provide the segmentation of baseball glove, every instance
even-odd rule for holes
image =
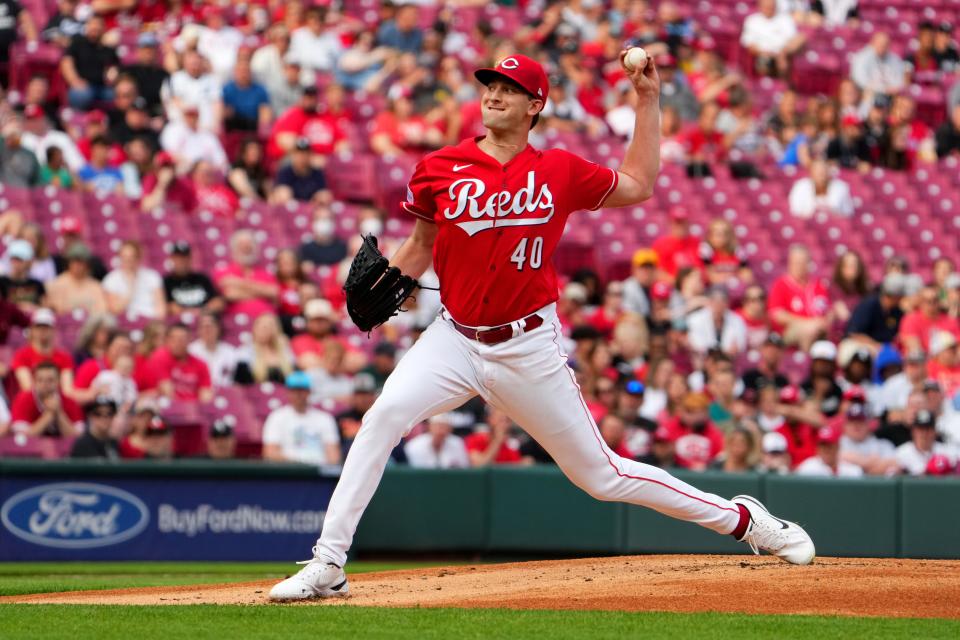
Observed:
[[[419,285],[417,280],[403,274],[398,268],[390,266],[388,261],[379,250],[376,237],[371,234],[364,237],[362,246],[353,260],[343,288],[345,292],[347,310],[354,323],[362,330],[368,332],[387,321],[401,310],[401,306]]]

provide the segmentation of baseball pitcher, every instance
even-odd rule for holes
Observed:
[[[402,208],[417,219],[414,230],[388,262],[368,238],[353,264],[345,286],[349,313],[360,328],[369,329],[389,319],[417,285],[416,279],[432,264],[440,280],[442,312],[399,363],[372,408],[366,413],[330,502],[322,533],[313,550],[313,558],[295,575],[275,585],[269,596],[276,601],[345,595],[349,589],[343,568],[357,525],[380,481],[391,451],[414,426],[433,415],[456,408],[475,395],[509,415],[544,447],[571,481],[597,499],[641,505],[746,542],[757,554],[761,549],[794,564],[809,564],[815,556],[814,542],[800,526],[772,516],[760,502],[746,495],[727,499],[701,491],[660,469],[617,456],[603,441],[585,403],[561,345],[561,331],[555,310],[559,287],[552,259],[569,215],[578,210],[635,205],[651,197],[659,167],[659,76],[651,58],[630,65],[620,58],[638,97],[634,135],[618,172],[559,149],[539,150],[528,144],[528,136],[548,98],[549,82],[541,65],[524,55],[507,56],[494,67],[477,70],[474,75],[485,88],[481,97],[482,119],[488,134],[431,152],[416,167]]]

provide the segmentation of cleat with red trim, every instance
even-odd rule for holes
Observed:
[[[750,522],[744,535],[739,540],[747,543],[757,556],[761,550],[774,555],[787,562],[797,565],[806,565],[811,563],[815,556],[815,546],[810,536],[798,524],[777,518],[770,513],[763,504],[754,498],[740,494],[732,499],[734,503],[743,506],[750,514]]]

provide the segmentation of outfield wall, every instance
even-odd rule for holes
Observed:
[[[0,560],[126,559],[149,560],[288,560],[303,557],[312,545],[336,481],[336,469],[244,462],[214,463],[194,461],[167,463],[132,462],[113,464],[89,462],[0,460]],[[427,471],[390,467],[357,532],[355,551],[543,555],[651,553],[747,553],[749,548],[726,537],[634,506],[596,501],[569,483],[554,466],[528,468],[501,467],[476,470]],[[705,490],[728,496],[746,492],[764,501],[774,512],[802,523],[815,539],[820,555],[937,558],[960,558],[960,479],[871,478],[852,480],[678,472],[678,476]]]

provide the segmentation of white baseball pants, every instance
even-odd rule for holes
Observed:
[[[393,448],[416,425],[431,416],[456,408],[475,395],[505,412],[542,445],[572,482],[597,499],[633,503],[729,535],[740,523],[740,509],[731,501],[699,490],[675,478],[662,469],[620,457],[604,443],[586,405],[560,345],[560,326],[553,304],[537,312],[546,319],[542,326],[498,345],[485,345],[462,336],[441,313],[399,363],[371,409],[367,412],[345,462],[338,485],[332,495],[316,551],[317,555],[342,567],[361,516],[375,492]]]

